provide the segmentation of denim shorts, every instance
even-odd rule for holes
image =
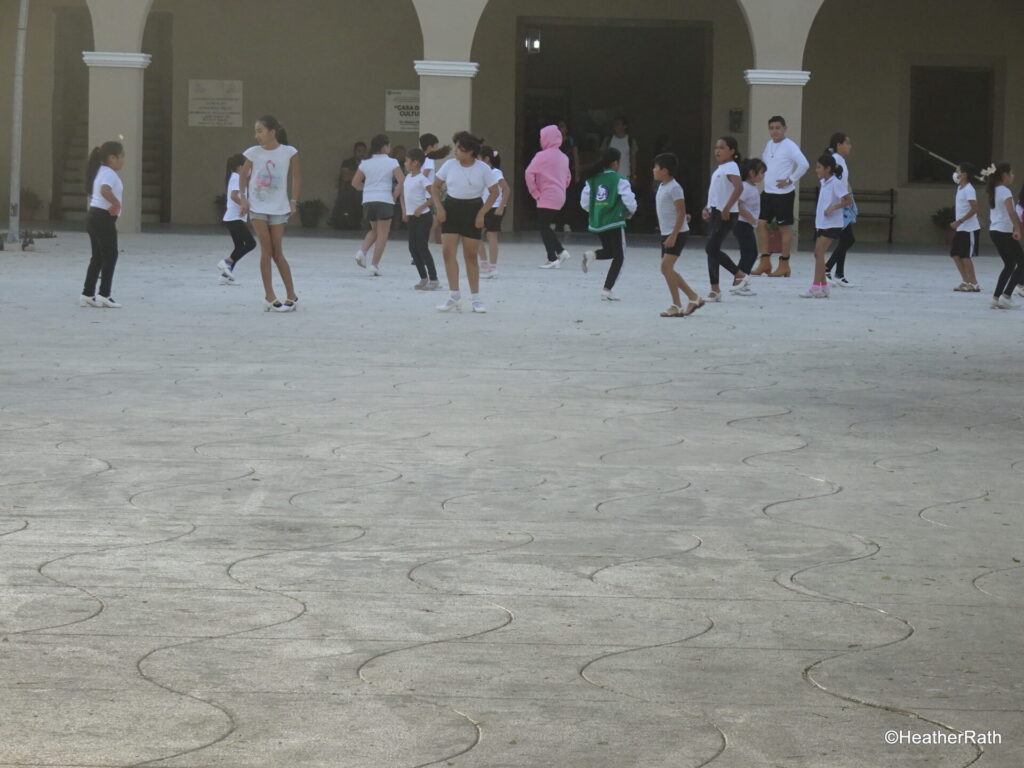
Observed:
[[[254,212],[250,212],[250,216],[251,220],[256,221],[256,220],[265,221],[271,226],[282,225],[287,223],[290,217],[290,214],[267,214]]]

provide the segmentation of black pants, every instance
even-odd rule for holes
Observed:
[[[234,248],[229,258],[232,264],[236,264],[240,259],[256,248],[257,243],[248,226],[244,221],[238,220],[225,222],[234,244]]]
[[[113,276],[118,258],[118,240],[116,226],[116,217],[110,215],[108,211],[100,208],[90,208],[88,213],[87,228],[92,250],[92,255],[88,267],[82,294],[91,298],[96,295],[96,281],[100,280],[99,295],[109,298],[111,294]]]
[[[560,211],[542,208],[537,208],[539,228],[542,240],[546,249],[548,261],[552,262],[557,260],[557,255],[564,249],[551,227],[560,219]]]
[[[721,250],[722,244],[732,230],[737,214],[731,214],[727,217],[723,217],[718,209],[712,209],[709,225],[711,233],[707,241],[705,249],[707,256],[710,284],[716,286],[719,282],[719,267],[723,267],[732,274],[735,275],[739,268],[728,255]]]
[[[1004,264],[1004,267],[997,280],[994,297],[998,298],[1002,295],[1011,295],[1016,287],[1024,280],[1024,249],[1022,249],[1020,241],[1014,240],[1012,234],[998,231],[990,231],[990,235]]]
[[[601,248],[596,251],[596,260],[611,260],[612,262],[609,268],[604,285],[605,289],[610,291],[614,286],[622,267],[624,259],[625,237],[625,228],[618,228],[598,233],[601,244]]]
[[[733,232],[740,246],[740,259],[737,270],[749,275],[759,255],[755,230],[753,226],[746,221],[738,220],[733,228]]]
[[[848,249],[856,242],[853,230],[853,224],[851,223],[842,230],[838,243],[828,261],[826,267],[827,271],[834,274],[835,277],[840,278],[845,276],[845,262]]]
[[[435,264],[429,248],[429,238],[434,218],[432,213],[426,212],[418,216],[410,216],[407,223],[409,251],[421,279],[428,279],[432,281],[437,281],[437,276]]]

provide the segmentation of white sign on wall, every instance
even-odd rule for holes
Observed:
[[[387,89],[385,93],[385,131],[390,132],[400,132],[419,133],[420,115],[419,90],[395,90]]]
[[[189,80],[189,127],[212,127],[235,128],[242,126],[243,102],[243,80]]]

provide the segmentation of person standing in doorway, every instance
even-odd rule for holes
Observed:
[[[124,148],[120,142],[108,141],[92,150],[89,155],[85,188],[89,196],[87,227],[92,253],[80,301],[81,306],[104,308],[121,308],[121,304],[112,297],[112,280],[119,254],[116,221],[122,210],[123,184],[118,174],[124,163]],[[97,279],[100,284],[98,294],[96,290]]]
[[[785,119],[777,114],[769,119],[770,140],[766,144],[762,159],[767,168],[761,202],[761,210],[757,229],[760,248],[760,261],[751,274],[768,274],[772,277],[790,277],[790,262],[797,184],[809,168],[809,163],[796,143],[786,137],[787,127]],[[774,219],[778,226],[782,238],[780,262],[777,269],[772,272],[767,226]]]
[[[525,171],[525,178],[528,191],[536,201],[540,233],[547,253],[547,262],[539,267],[543,269],[559,268],[570,256],[560,242],[552,229],[565,202],[567,189],[571,181],[568,158],[560,149],[563,139],[561,132],[556,125],[548,125],[540,130],[541,151],[536,154]]]
[[[636,181],[638,145],[636,141],[629,133],[629,124],[625,116],[619,116],[613,121],[612,134],[604,139],[601,146],[602,150],[612,147],[620,152],[619,173],[634,185]]]
[[[348,168],[354,173],[358,168],[360,163],[368,157],[367,144],[362,141],[356,141],[353,146],[353,152],[352,156],[343,161],[341,167],[343,169]]]

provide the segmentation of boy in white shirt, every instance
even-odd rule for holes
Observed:
[[[431,199],[428,192],[432,181],[422,172],[425,156],[423,150],[415,148],[408,151],[405,164],[407,174],[404,179],[402,190],[403,220],[407,225],[409,250],[421,280],[413,288],[417,290],[437,290],[439,286],[435,264],[429,248],[429,238],[434,219],[431,208]]]
[[[661,317],[683,317],[694,312],[704,303],[675,269],[675,264],[684,247],[689,229],[683,189],[674,177],[678,169],[678,159],[673,153],[663,153],[654,158],[653,177],[659,184],[656,196],[656,207],[662,241],[661,246],[662,256],[661,271],[668,285],[673,303],[668,309],[661,313]],[[688,297],[688,304],[684,311],[681,303],[680,291]]]

